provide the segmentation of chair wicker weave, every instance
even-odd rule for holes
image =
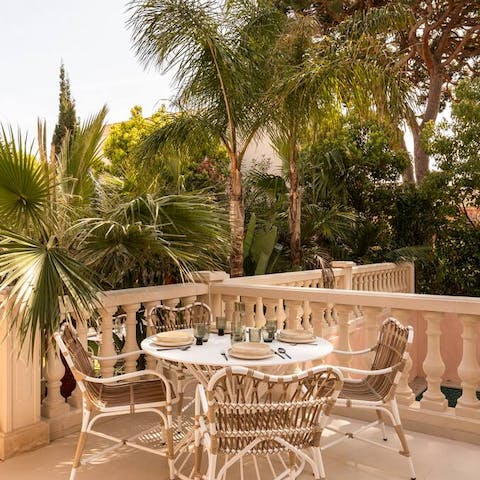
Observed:
[[[212,312],[208,305],[201,302],[195,302],[181,307],[171,307],[164,305],[159,305],[153,308],[148,316],[150,335],[161,332],[192,328],[194,322],[199,322],[212,323]],[[193,396],[189,399],[189,403],[184,406],[185,396],[185,390],[188,384],[192,384],[196,385],[197,380],[191,376],[183,365],[175,362],[161,361],[161,366],[170,374],[174,374],[173,382],[178,400],[178,406],[179,426],[181,427],[183,411],[189,407],[193,402]]]
[[[413,330],[411,326],[404,327],[395,318],[389,318],[384,321],[379,333],[377,344],[373,347],[365,350],[354,352],[345,352],[334,350],[336,354],[359,355],[375,352],[374,358],[370,370],[361,370],[352,368],[338,367],[343,373],[351,373],[362,376],[361,378],[351,379],[345,378],[344,384],[337,401],[338,406],[353,408],[372,409],[376,411],[377,420],[353,432],[344,432],[326,426],[326,428],[345,435],[323,446],[323,450],[349,438],[355,438],[370,443],[375,443],[379,446],[399,453],[408,459],[411,478],[415,479],[415,471],[401,421],[398,406],[395,395],[397,386],[405,366],[409,349],[413,341]],[[397,450],[384,444],[366,440],[358,435],[369,427],[380,425],[383,432],[383,440],[387,442],[383,413],[387,414],[400,441],[401,449]]]
[[[289,478],[293,479],[296,475],[295,469],[296,457],[311,464],[316,479],[326,478],[319,446],[323,428],[342,386],[342,374],[337,368],[325,366],[319,366],[295,375],[272,376],[242,367],[233,366],[218,371],[210,380],[206,393],[202,384],[197,387],[196,403],[195,456],[195,475],[199,476],[202,442],[208,453],[208,469],[206,479],[211,480],[221,477],[228,468],[248,454],[265,456],[284,451],[289,453]],[[217,454],[228,454],[228,459],[216,474]],[[311,447],[313,454],[313,459],[302,450]]]
[[[54,334],[56,342],[75,378],[82,395],[83,405],[82,425],[70,476],[70,480],[74,479],[80,465],[88,463],[106,452],[125,445],[167,457],[169,466],[170,479],[175,479],[173,441],[172,408],[173,401],[170,384],[164,376],[153,370],[147,370],[130,373],[109,378],[98,378],[94,376],[94,370],[92,364],[92,359],[103,360],[121,359],[129,355],[139,355],[138,351],[111,357],[97,357],[87,353],[80,341],[73,327],[66,322],[60,331]],[[165,449],[154,449],[134,442],[143,432],[126,439],[118,438],[92,429],[95,422],[100,418],[106,416],[130,414],[153,411],[161,417],[161,424],[164,434]],[[116,442],[115,445],[93,455],[81,462],[81,458],[86,441],[87,433]]]

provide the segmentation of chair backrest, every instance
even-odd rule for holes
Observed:
[[[99,394],[99,386],[90,382],[84,380],[86,376],[94,377],[95,374],[90,356],[87,352],[79,339],[76,331],[72,325],[65,321],[59,332],[56,332],[54,336],[57,344],[69,367],[82,393],[87,395],[88,400],[89,398],[94,404]]]
[[[409,349],[413,341],[413,328],[410,326],[402,326],[396,319],[389,317],[384,321],[380,330],[377,343],[375,347],[375,355],[372,363],[371,370],[378,370],[393,367],[393,372],[383,375],[373,376],[368,376],[366,380],[378,394],[378,395],[387,400],[395,394],[395,390],[405,366]]]
[[[191,328],[195,322],[200,322],[211,323],[212,319],[212,312],[208,305],[201,302],[196,302],[182,307],[169,307],[165,305],[159,305],[153,308],[148,318],[152,321],[150,326],[155,331],[151,333]]]
[[[343,379],[341,372],[337,368],[326,366],[319,366],[295,375],[272,376],[242,367],[232,366],[219,371],[211,379],[207,387],[208,417],[213,454],[217,452],[234,453],[240,451],[256,439],[261,439],[249,452],[255,454],[265,454],[285,450],[285,446],[274,439],[279,437],[299,449],[314,446],[318,446],[323,427],[342,387]]]

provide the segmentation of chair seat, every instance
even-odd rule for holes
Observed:
[[[344,380],[343,388],[340,392],[338,399],[339,401],[343,399],[346,400],[352,400],[373,401],[375,402],[380,401],[384,398],[381,393],[377,390],[376,386],[371,383],[368,378],[362,380],[361,381],[355,382],[348,381],[348,379]]]
[[[87,383],[87,389],[90,394],[89,396],[92,402],[97,408],[102,409],[125,406],[130,406],[134,410],[136,405],[144,404],[161,403],[166,401],[166,394],[164,382],[155,379],[143,380],[135,382],[112,384],[113,385],[103,384]]]

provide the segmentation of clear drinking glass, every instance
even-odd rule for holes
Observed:
[[[275,338],[275,334],[277,329],[277,325],[276,320],[267,320],[267,322],[266,323],[262,329],[262,334],[264,342],[272,342]]]
[[[245,341],[245,304],[239,302],[235,302],[233,315],[231,327],[231,341],[233,345],[233,343]]]
[[[261,340],[261,330],[260,328],[250,327],[249,330],[249,341],[252,342],[260,342]]]
[[[196,339],[196,345],[202,345],[204,340],[204,336],[207,334],[207,325],[203,322],[193,323],[193,330],[194,336]]]
[[[216,317],[216,324],[217,332],[219,336],[223,336],[225,332],[226,324],[226,318],[224,317]]]

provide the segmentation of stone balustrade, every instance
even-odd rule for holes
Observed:
[[[440,435],[451,436],[480,443],[480,403],[476,393],[480,388],[480,345],[478,335],[480,323],[480,298],[421,295],[400,292],[412,292],[414,279],[413,266],[409,264],[386,264],[357,266],[350,262],[336,262],[333,269],[335,288],[322,288],[326,284],[323,271],[316,270],[230,279],[224,272],[198,272],[195,276],[195,283],[110,291],[102,294],[95,337],[89,337],[93,329],[80,321],[77,325],[78,334],[86,347],[92,339],[99,345],[99,355],[108,356],[119,352],[119,345],[114,343],[114,333],[123,340],[122,353],[139,349],[136,338],[137,318],[147,318],[153,307],[161,303],[171,306],[202,300],[210,305],[214,315],[224,314],[231,321],[234,301],[242,300],[246,306],[246,320],[249,325],[262,326],[266,320],[274,319],[279,327],[312,329],[316,335],[328,338],[344,351],[362,349],[375,343],[379,325],[388,316],[393,316],[405,324],[411,324],[415,330],[415,341],[405,373],[399,385],[398,396],[407,427]],[[58,355],[53,348],[47,351],[43,372],[47,393],[30,421],[45,438],[45,424],[49,429],[50,439],[58,438],[78,428],[80,417],[80,398],[75,389],[66,403],[59,393],[59,383],[65,370]],[[129,372],[137,369],[137,358],[133,356],[119,366],[110,361],[100,362],[99,367],[103,375],[112,375],[119,369]],[[455,408],[450,408],[440,385],[461,386],[462,393]],[[14,411],[15,406],[0,394],[0,448],[5,431],[5,418],[14,417],[14,413],[5,410],[5,403]],[[421,401],[416,401],[411,386],[413,379],[425,378],[425,389]],[[28,380],[40,394],[39,368],[32,370]],[[337,358],[333,355],[325,360],[330,363],[348,365],[355,361],[347,356]],[[0,358],[5,358],[7,348],[11,357],[12,345],[1,344]],[[22,365],[12,366],[6,375],[11,379]],[[355,366],[366,367],[371,359],[367,358]],[[68,306],[63,306],[63,315],[73,315]],[[147,366],[153,367],[152,359],[146,358]],[[0,458],[10,455],[0,449]]]
[[[208,295],[208,284],[192,283],[180,285],[170,285],[155,287],[138,288],[104,292],[101,296],[101,305],[98,312],[100,318],[96,319],[83,318],[80,322],[76,321],[78,334],[84,346],[88,348],[89,331],[96,334],[90,339],[99,345],[98,355],[106,357],[139,350],[137,342],[137,315],[141,315],[146,325],[148,316],[154,307],[161,303],[172,306],[191,303]],[[46,365],[44,371],[44,377],[47,387],[47,393],[42,402],[42,416],[47,419],[50,427],[50,439],[61,437],[70,431],[78,428],[80,416],[80,394],[74,389],[67,402],[60,394],[60,382],[66,371],[54,346],[50,345],[46,358]],[[122,365],[116,365],[114,360],[105,360],[100,362],[100,368],[102,376],[113,376],[118,368],[123,372],[131,372],[136,370],[138,357],[132,356],[126,359]],[[76,318],[69,305],[62,304],[62,314],[66,317]],[[153,366],[152,359],[147,359],[148,366]],[[118,340],[122,340],[123,348],[119,348]],[[117,346],[115,343],[114,334],[117,338]]]
[[[476,393],[480,388],[480,345],[478,334],[480,323],[480,298],[423,295],[388,292],[361,291],[296,287],[281,287],[261,284],[255,285],[235,281],[211,286],[211,294],[220,295],[226,307],[231,299],[256,298],[261,311],[271,311],[271,305],[276,305],[275,314],[279,326],[291,328],[312,328],[315,334],[329,338],[342,350],[360,349],[374,344],[381,321],[391,314],[405,324],[411,324],[415,331],[415,341],[405,373],[398,390],[399,402],[406,411],[410,426],[418,428],[422,422],[426,422],[425,432],[433,426],[441,434],[457,436],[480,443],[480,402]],[[455,408],[450,408],[440,385],[462,388],[462,393]],[[426,388],[420,401],[416,401],[408,382],[416,378],[424,378]],[[333,357],[326,358],[328,363],[348,365],[351,359],[347,356]],[[389,284],[391,288],[403,287],[397,280]],[[309,314],[302,308],[305,304],[309,306]]]

